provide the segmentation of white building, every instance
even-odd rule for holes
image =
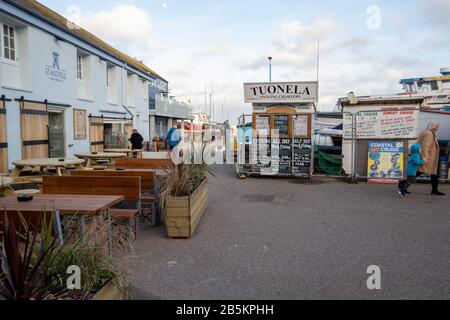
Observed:
[[[11,162],[18,159],[45,157],[72,157],[76,152],[97,151],[107,147],[125,147],[132,127],[138,129],[146,141],[150,140],[149,114],[149,89],[158,82],[168,82],[142,63],[115,49],[85,30],[80,28],[46,7],[33,0],[0,1],[0,97],[0,173],[12,167]]]

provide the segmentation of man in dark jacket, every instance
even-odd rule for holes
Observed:
[[[133,129],[131,137],[129,140],[132,145],[132,149],[134,150],[143,148],[143,138],[138,132],[136,129]]]

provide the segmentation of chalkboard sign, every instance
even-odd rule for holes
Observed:
[[[274,129],[279,131],[279,135],[288,135],[289,133],[289,116],[287,115],[275,115],[274,118]]]
[[[290,174],[291,172],[292,149],[291,139],[281,139],[280,146],[280,150],[279,154],[280,160],[279,162],[280,166],[279,172],[283,174]]]
[[[274,173],[285,174],[291,174],[291,160],[292,158],[291,139],[272,139],[271,146],[274,152],[271,154],[271,158],[272,162],[271,163],[272,169]]]
[[[310,174],[311,162],[311,158],[312,148],[311,139],[293,139],[293,144],[292,148],[293,150],[292,173],[294,174]]]
[[[271,165],[271,143],[269,139],[265,138],[257,138],[253,139],[254,146],[256,146],[256,150],[255,148],[254,153],[256,155],[256,159],[254,160],[254,164],[255,162],[257,168],[269,168]]]

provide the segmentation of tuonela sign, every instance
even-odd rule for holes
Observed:
[[[278,83],[244,83],[244,87],[245,103],[312,103],[318,101],[318,82],[280,82]]]

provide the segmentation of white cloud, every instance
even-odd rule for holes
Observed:
[[[450,26],[449,14],[450,12],[450,0],[425,0],[421,6],[421,11],[423,11],[424,15],[431,23],[439,25],[443,27],[447,27]]]
[[[98,12],[89,12],[82,16],[81,21],[81,26],[108,43],[129,54],[130,56],[138,58],[140,60],[148,57],[148,52],[154,52],[159,49],[158,45],[155,39],[150,16],[148,12],[134,5],[118,5],[107,10],[103,10]]]
[[[268,55],[273,56],[273,79],[286,81],[295,80],[314,80],[316,76],[317,42],[320,38],[321,50],[320,93],[320,106],[322,110],[327,110],[334,106],[338,98],[351,91],[361,95],[372,94],[394,93],[400,90],[398,83],[399,78],[426,74],[435,68],[429,55],[421,49],[426,41],[439,44],[443,50],[449,42],[431,29],[426,29],[419,35],[415,33],[391,33],[386,36],[381,32],[367,32],[363,30],[348,29],[345,21],[338,21],[328,18],[317,19],[310,23],[297,20],[290,20],[282,23],[266,37],[257,42],[239,42],[240,35],[238,29],[225,25],[215,26],[208,22],[209,31],[196,36],[176,32],[171,36],[159,39],[157,26],[153,27],[150,13],[134,5],[119,5],[106,10],[87,14],[82,17],[82,26],[129,55],[143,60],[150,67],[170,81],[171,93],[181,101],[192,99],[193,104],[204,107],[206,81],[208,94],[214,85],[216,107],[227,101],[225,115],[229,114],[233,122],[239,114],[251,112],[251,106],[243,103],[243,81],[268,81]],[[450,2],[441,0],[431,0],[430,7],[426,9],[430,14],[441,16]],[[182,23],[176,19],[181,28]]]

